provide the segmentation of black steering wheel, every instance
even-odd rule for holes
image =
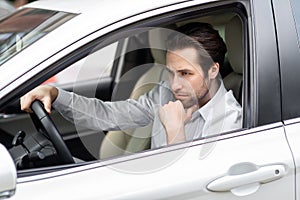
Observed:
[[[58,156],[62,163],[63,164],[68,164],[75,163],[73,158],[68,148],[62,138],[58,130],[50,117],[44,108],[43,104],[40,101],[36,100],[32,103],[31,108],[34,112],[31,116],[34,124],[38,130],[41,129],[45,131],[53,145],[56,150]]]

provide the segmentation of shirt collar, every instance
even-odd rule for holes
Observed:
[[[210,111],[214,106],[215,105],[223,98],[227,91],[222,81],[220,81],[220,85],[219,88],[214,96],[204,105],[198,110],[201,115],[205,121],[207,120],[210,113]]]

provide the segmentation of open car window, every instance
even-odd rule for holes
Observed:
[[[97,81],[101,78],[106,77],[110,77],[112,71],[115,58],[117,52],[118,44],[120,42],[115,42],[93,53],[89,54],[89,56],[83,58],[73,64],[69,67],[47,80],[44,84],[50,84],[61,87],[65,87],[70,85],[74,86],[84,82],[88,82],[93,80]]]
[[[221,11],[207,16],[187,14],[184,18],[179,18],[161,24],[158,20],[132,30],[128,27],[114,35],[96,40],[94,45],[89,54],[80,58],[71,56],[60,62],[70,63],[68,67],[43,84],[51,84],[70,91],[89,97],[114,102],[128,98],[135,99],[149,91],[161,82],[168,80],[168,74],[165,68],[166,63],[165,59],[166,53],[164,44],[169,34],[181,25],[191,22],[204,22],[211,23],[220,33],[228,48],[224,65],[220,71],[220,75],[227,89],[232,91],[235,98],[244,108],[243,97],[243,77],[245,66],[244,55],[246,50],[244,49],[245,37],[241,13],[229,11]],[[87,127],[83,127],[78,123],[72,123],[65,119],[54,109],[51,117],[72,155],[78,163],[113,158],[144,151],[149,151],[151,147],[151,138],[152,124],[139,129],[113,130],[97,130]],[[29,114],[17,112],[17,107],[8,107],[3,111],[3,115],[0,121],[0,138],[7,147],[14,148],[12,142],[17,140],[16,135],[22,135],[21,131],[25,132],[28,138],[44,130],[37,130],[32,121]],[[45,22],[40,22],[41,26],[35,27],[31,30],[38,30],[35,34],[29,33],[24,36],[25,43],[19,47],[24,48],[63,22],[73,17],[73,14],[61,13],[46,12]],[[51,156],[45,163],[34,160],[26,160],[29,164],[22,169],[53,166],[58,164],[52,163]],[[47,141],[47,134],[43,133],[44,137],[31,138],[32,142],[41,139],[40,145],[47,148],[47,153],[55,155],[55,148],[51,147],[51,142]],[[25,153],[33,150],[20,144],[13,154],[21,161]],[[54,16],[60,16],[57,24],[50,27],[45,25],[45,30],[36,28],[41,27]],[[7,51],[18,53],[19,44],[16,40],[13,46],[7,47]],[[1,54],[3,61],[10,58]],[[79,55],[84,47],[75,51]],[[24,10],[23,12],[31,13],[31,10]],[[38,149],[35,143],[34,152]],[[207,136],[212,137],[217,136],[212,134]],[[218,132],[218,134],[225,134],[225,132]],[[40,159],[38,156],[32,159]],[[238,130],[227,130],[229,132]],[[118,38],[112,40],[109,38]]]

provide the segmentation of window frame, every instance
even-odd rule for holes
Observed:
[[[282,106],[282,119],[285,124],[293,123],[299,121],[300,113],[300,104],[299,106],[300,97],[298,93],[300,83],[299,79],[300,69],[298,65],[300,62],[300,35],[297,34],[297,25],[294,18],[294,14],[292,6],[291,1],[287,0],[281,1],[273,0],[276,29],[278,45],[278,52],[280,68],[281,82]]]

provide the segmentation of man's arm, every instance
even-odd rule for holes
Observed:
[[[57,98],[53,103],[53,107],[64,116],[67,120],[71,121],[75,124],[84,127],[97,130],[122,130],[135,128],[148,125],[152,122],[152,113],[150,109],[146,106],[135,100],[129,99],[124,101],[110,102],[104,102],[98,99],[94,98],[89,98],[59,89]],[[144,101],[148,101],[148,99],[144,99]]]
[[[135,100],[130,100],[114,102],[104,102],[98,99],[85,97],[50,86],[44,85],[32,90],[21,98],[21,109],[28,112],[32,112],[30,108],[32,102],[37,99],[43,103],[48,113],[51,113],[51,105],[53,102],[53,107],[67,119],[77,125],[97,130],[117,130],[134,128],[147,125],[152,122],[153,117],[151,109],[146,106],[151,104],[146,97],[142,98],[140,102]]]

